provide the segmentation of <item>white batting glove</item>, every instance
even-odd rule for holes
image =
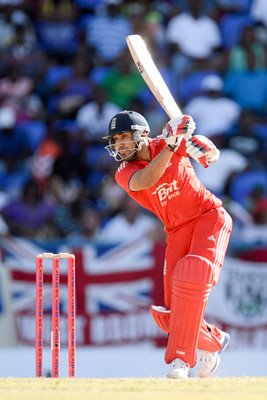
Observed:
[[[206,168],[211,164],[217,162],[219,158],[220,152],[217,148],[213,143],[213,142],[204,136],[200,135],[197,135],[187,140],[186,145],[186,151],[189,156],[202,165]]]
[[[188,115],[181,115],[183,116],[173,118],[169,120],[164,127],[162,132],[162,136],[164,139],[169,149],[174,152],[177,150],[180,144],[183,136],[186,140],[191,137],[194,131],[196,126],[194,121],[192,117]]]

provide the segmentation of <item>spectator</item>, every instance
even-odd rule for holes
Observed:
[[[266,189],[260,185],[255,185],[254,189],[252,190],[248,199],[247,205],[253,218],[253,223],[246,226],[241,230],[239,232],[236,244],[236,250],[238,258],[249,261],[260,262],[267,262],[267,245],[267,204]]]
[[[24,76],[18,67],[12,66],[8,70],[4,77],[0,78],[0,95],[6,102],[14,100],[14,104],[13,108],[16,109],[16,102],[25,97],[32,91],[34,82],[30,77]]]
[[[39,0],[37,5],[38,9],[37,11],[38,17],[46,20],[59,21],[75,21],[77,17],[77,11],[74,2],[70,0]]]
[[[14,38],[15,34],[15,29],[13,24],[11,20],[11,13],[5,12],[7,13],[1,13],[0,18],[0,51],[6,50],[11,44]]]
[[[21,71],[19,67],[15,66],[11,66],[6,73],[4,77],[0,79],[0,96],[2,100],[1,104],[8,107],[12,108],[16,113],[18,122],[28,120],[34,119],[43,116],[44,110],[42,102],[40,98],[37,94],[33,93],[34,87],[34,81],[31,77],[27,76]]]
[[[27,159],[22,156],[18,157],[9,157],[5,159],[5,162],[0,162],[0,186],[8,195],[7,197],[11,199],[15,197],[19,196],[23,188],[30,177],[30,172],[28,166]]]
[[[120,208],[124,198],[124,193],[122,189],[116,184],[114,177],[114,166],[112,162],[109,167],[108,171],[105,171],[105,173],[101,180],[102,181],[98,181],[98,185],[96,189],[93,194],[95,203],[97,208],[102,215],[103,223],[107,222],[110,218],[114,216],[119,212],[120,212]]]
[[[73,1],[67,0],[42,0],[38,2],[38,10],[36,24],[36,29],[41,46],[47,53],[51,57],[62,60],[67,60],[74,55],[78,48],[79,42],[79,36],[78,15],[76,7]]]
[[[11,200],[2,208],[2,214],[6,221],[12,234],[18,236],[31,238],[49,237],[54,234],[51,223],[55,210],[55,206],[42,199],[42,194],[38,186],[35,181],[29,180],[24,188],[21,198]]]
[[[2,107],[0,110],[0,157],[5,161],[12,159],[18,161],[22,158],[26,158],[32,154],[30,144],[25,133],[19,131],[16,126],[16,113],[12,108],[8,107]]]
[[[89,231],[91,225],[91,238],[93,238],[94,232],[96,235],[97,226],[100,222],[99,216],[96,210],[94,216],[88,211],[87,215],[90,220],[86,221],[85,222],[86,210],[92,209],[93,207],[90,197],[90,193],[88,187],[85,185],[80,185],[77,191],[66,193],[67,199],[59,199],[57,208],[54,217],[54,222],[60,236],[66,238],[78,239],[87,234],[89,239]]]
[[[74,201],[70,201],[63,203],[59,204],[55,213],[54,218],[54,223],[57,228],[59,236],[65,238],[69,236],[73,235],[80,231],[80,217],[82,209],[82,205],[77,196]]]
[[[209,75],[202,79],[201,88],[202,86],[203,95],[194,98],[189,102],[185,108],[185,112],[193,117],[196,122],[198,132],[202,134],[203,133],[208,137],[222,134],[228,131],[238,119],[240,112],[240,106],[233,100],[223,95],[223,81],[218,75]]]
[[[108,95],[106,91],[99,87],[96,87],[93,92],[92,97],[92,101],[82,106],[79,110],[77,114],[76,120],[77,124],[85,133],[85,137],[89,142],[94,141],[99,142],[102,138],[106,132],[107,127],[110,120],[113,115],[121,111],[121,108],[111,102],[108,101]]]
[[[45,56],[41,49],[39,47],[36,38],[35,32],[32,26],[28,17],[23,11],[17,10],[12,14],[11,19],[14,25],[15,33],[14,38],[7,51],[3,53],[2,57],[2,61],[7,69],[11,66],[20,67],[24,74],[36,75],[42,67],[44,62]]]
[[[252,26],[245,26],[242,32],[239,45],[237,45],[230,49],[228,56],[227,70],[232,71],[248,71],[249,68],[248,63],[250,57],[254,57],[255,66],[254,70],[258,71],[266,69],[267,63],[266,56],[266,52],[263,44],[256,38],[255,33],[255,28]]]
[[[115,104],[119,107],[124,109],[128,108],[131,101],[136,97],[141,96],[143,90],[146,90],[146,84],[133,64],[132,60],[128,52],[122,54],[117,58],[113,68],[109,71],[100,83],[99,83],[101,87],[105,89],[109,95],[109,101]]]
[[[155,235],[155,231],[157,230],[159,225],[153,216],[145,213],[135,201],[128,196],[124,197],[122,203],[121,211],[117,215],[110,219],[102,229],[99,235],[99,239],[111,242],[128,242],[142,238],[147,237],[151,237]]]
[[[226,141],[226,147],[234,150],[238,152],[245,157],[248,161],[251,167],[259,167],[264,165],[266,159],[265,154],[265,144],[263,138],[254,133],[253,124],[253,113],[248,110],[243,110],[240,115],[239,121],[235,125],[227,134],[225,137]]]
[[[215,64],[216,56],[216,50],[219,49],[222,43],[219,29],[215,21],[203,13],[203,0],[188,0],[188,11],[183,12],[180,14],[171,18],[166,28],[166,37],[170,47],[172,63],[173,68],[176,72],[178,80],[181,80],[186,72],[192,69],[212,69],[212,65]]]
[[[261,22],[267,26],[267,4],[266,0],[253,0],[251,6],[250,14],[253,20],[259,22],[257,21]]]
[[[266,198],[262,198],[258,201],[257,205],[253,211],[253,216],[256,223],[256,224],[263,225],[267,226],[267,198],[265,197]]]
[[[40,182],[40,184],[46,182],[46,180],[51,174],[53,169],[54,161],[62,155],[62,150],[58,138],[55,133],[52,129],[48,129],[48,133],[43,140],[39,145],[36,150],[31,160],[30,166],[31,172],[34,178]]]
[[[92,65],[91,65],[90,61],[86,60],[85,58],[78,55],[74,59],[72,63],[72,72],[68,78],[64,78],[59,81],[57,85],[54,89],[54,93],[51,97],[48,104],[50,111],[54,112],[58,112],[61,117],[74,119],[74,118],[79,107],[84,104],[91,99],[92,91],[94,86],[89,77]]]
[[[166,14],[169,15],[170,11],[169,7],[175,7],[169,3],[165,2],[160,2],[161,4],[153,2],[143,2],[129,1],[124,4],[123,11],[127,16],[131,23],[134,34],[140,34],[145,41],[147,45],[151,50],[155,49],[156,54],[164,52],[166,46],[164,13],[168,13]]]
[[[57,146],[52,145],[51,149],[52,153],[51,154],[53,158],[51,175],[47,182],[47,190],[49,193],[49,198],[56,204],[67,204],[72,203],[79,198],[82,185],[87,182],[88,174],[88,168],[85,157],[85,149],[79,141],[79,135],[75,132],[69,132],[66,130],[58,130],[56,133],[56,140]],[[58,151],[59,148],[62,151]]]
[[[96,209],[92,207],[86,207],[82,212],[80,218],[80,238],[88,240],[97,239],[98,237],[99,232],[100,228],[100,216]]]
[[[193,59],[205,59],[211,56],[215,49],[221,46],[221,40],[219,30],[215,22],[209,17],[203,13],[203,0],[188,0],[188,6],[189,10],[179,15],[172,18],[167,26],[167,30],[166,32],[169,43],[173,45],[177,51],[181,51],[182,54]]]
[[[253,54],[249,53],[247,56],[247,63],[248,69],[243,71],[229,71],[225,78],[225,83],[224,90],[225,94],[231,97],[239,104],[241,108],[246,109],[251,109],[255,113],[259,115],[266,115],[267,97],[267,70],[256,70],[256,62],[255,58]]]
[[[233,149],[229,149],[225,147],[225,140],[223,135],[217,135],[210,138],[214,143],[220,150],[220,157],[217,163],[211,165],[209,168],[205,169],[199,167],[199,164],[195,163],[195,167],[197,175],[204,185],[211,191],[221,198],[228,193],[228,186],[232,176],[237,173],[245,170],[248,168],[249,164],[245,157]]]
[[[126,42],[125,40],[126,36],[132,33],[132,28],[128,19],[123,16],[120,9],[122,1],[120,0],[105,0],[105,10],[104,15],[94,15],[89,18],[85,28],[86,32],[87,43],[90,48],[94,49],[98,60],[106,64],[112,64],[126,47]]]
[[[253,218],[256,225],[263,225],[267,224],[267,197],[265,193],[266,189],[260,185],[256,185],[251,192],[247,200],[247,206]]]
[[[89,240],[95,240],[99,239],[100,221],[100,215],[94,207],[86,206],[80,210],[78,217],[78,224],[75,230],[72,230],[67,237],[68,239],[81,241],[86,240],[86,242]]]

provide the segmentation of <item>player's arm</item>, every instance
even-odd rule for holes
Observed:
[[[160,178],[163,174],[171,158],[173,153],[165,146],[160,153],[143,169],[138,171],[134,173],[130,180],[129,185],[130,190],[134,191],[143,190],[147,189],[153,186]]]
[[[162,150],[145,168],[134,173],[130,180],[129,185],[130,190],[135,191],[148,189],[149,188],[156,184],[163,174],[171,158],[173,153],[177,150],[180,145],[182,139],[184,138],[188,139],[193,133],[195,128],[195,124],[192,118],[187,115],[183,115],[183,116],[171,119],[164,127],[162,133],[162,137],[165,141],[166,145]]]

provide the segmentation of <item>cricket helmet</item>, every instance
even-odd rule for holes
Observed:
[[[133,157],[139,148],[140,142],[143,142],[148,135],[150,131],[148,123],[144,117],[140,113],[133,111],[123,110],[125,111],[120,112],[113,117],[110,122],[107,134],[103,139],[109,139],[109,145],[105,147],[108,151],[110,155],[114,157],[116,161],[122,161],[123,159],[115,149],[115,142],[113,138],[114,135],[121,134],[127,132],[133,132],[133,140],[131,140],[137,144],[133,152]]]
[[[110,138],[116,134],[127,132],[143,131],[150,132],[149,126],[145,118],[139,113],[134,111],[129,111],[125,110],[113,116],[109,124],[108,133],[105,138]]]

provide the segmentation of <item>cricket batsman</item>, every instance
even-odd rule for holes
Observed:
[[[185,115],[170,119],[163,128],[162,134],[153,138],[149,137],[150,129],[146,119],[139,113],[132,111],[122,111],[111,119],[106,138],[110,142],[105,148],[120,163],[115,176],[117,183],[138,203],[152,212],[163,222],[167,236],[167,242],[163,275],[164,293],[164,306],[151,306],[151,314],[160,328],[169,335],[165,355],[165,362],[171,366],[167,377],[177,379],[186,379],[197,360],[197,349],[201,350],[198,372],[200,377],[208,377],[217,369],[220,359],[220,354],[228,345],[230,336],[204,320],[205,309],[212,287],[217,283],[227,248],[232,227],[232,219],[223,207],[220,199],[206,189],[196,176],[190,158],[206,167],[218,160],[220,152],[210,140],[201,135],[194,135],[195,124],[191,116]]]

